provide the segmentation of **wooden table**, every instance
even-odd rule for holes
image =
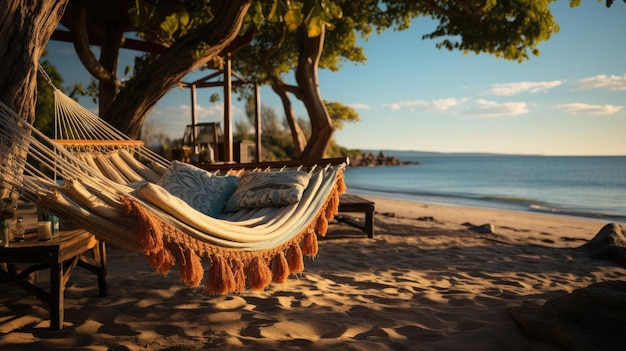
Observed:
[[[336,220],[343,222],[362,230],[367,233],[369,238],[373,238],[374,234],[374,213],[375,203],[373,202],[355,195],[345,193],[340,195],[340,202],[338,208],[338,213],[347,212],[365,213],[365,221],[364,225],[359,225],[340,216],[336,216]]]
[[[84,267],[98,277],[99,296],[107,296],[106,277],[106,253],[104,243],[99,241],[91,234],[83,230],[60,231],[58,238],[46,241],[38,241],[36,233],[26,235],[26,240],[21,242],[11,241],[8,247],[0,247],[0,263],[6,263],[6,271],[0,264],[0,279],[18,286],[50,305],[50,329],[59,330],[63,327],[64,313],[64,290],[71,273],[76,266]],[[49,268],[50,272],[50,287],[49,292],[38,286],[28,281],[29,274]],[[27,263],[32,264],[18,273],[15,263]],[[93,251],[91,257],[84,255],[89,251]]]

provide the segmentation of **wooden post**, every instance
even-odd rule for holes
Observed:
[[[262,162],[262,140],[261,136],[262,132],[261,125],[261,110],[260,91],[258,82],[254,82],[255,94],[255,126],[256,148],[256,162]]]
[[[199,152],[197,142],[196,144],[197,137],[197,133],[196,126],[197,122],[196,107],[196,84],[191,84],[191,125],[192,123],[191,137],[192,153],[191,157],[193,162],[198,162],[198,156]]]
[[[231,65],[231,54],[227,53],[225,58],[224,67],[224,134],[223,138],[224,152],[224,162],[233,162],[233,150],[232,119],[231,103],[232,83],[231,76],[232,78]]]

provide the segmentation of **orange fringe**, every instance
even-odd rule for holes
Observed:
[[[249,262],[247,273],[249,285],[252,291],[261,291],[267,287],[271,283],[272,279],[272,273],[268,266],[263,258],[256,256]]]
[[[156,252],[150,253],[147,254],[148,259],[152,267],[159,273],[165,275],[169,273],[170,269],[175,263],[175,259],[173,255],[168,249],[163,249]]]
[[[288,253],[287,260],[289,268],[291,274],[295,274],[300,273],[304,271],[304,265],[302,252],[298,244],[292,244],[287,253]]]
[[[301,246],[301,251],[304,256],[313,257],[317,255],[318,251],[318,243],[316,235],[314,230],[308,230],[305,234],[302,241]]]
[[[283,252],[281,251],[274,257],[273,262],[274,263],[272,273],[272,283],[282,284],[286,282],[289,276],[289,268],[288,263]]]
[[[333,219],[338,212],[339,199],[339,195],[338,191],[333,191],[328,200],[327,205],[325,209],[325,215],[327,220],[329,221]]]
[[[232,272],[229,267],[225,258],[220,255],[212,255],[212,260],[204,290],[211,294],[218,295],[230,293],[235,290],[235,280]]]
[[[244,270],[244,264],[238,259],[231,259],[231,268],[233,273],[234,279],[234,287],[233,292],[243,292],[245,289],[246,278]]]
[[[142,247],[145,254],[148,255],[162,251],[164,246],[163,241],[163,234],[158,223],[149,213],[140,206],[129,196],[123,194],[122,201],[124,202],[127,212],[131,214],[135,218],[137,225],[137,237]]]
[[[182,256],[178,263],[181,273],[182,279],[185,284],[190,287],[194,287],[199,286],[202,280],[204,273],[204,269],[202,265],[200,257],[192,250],[188,248],[181,248],[182,252],[179,254]]]
[[[328,229],[328,221],[325,215],[324,215],[319,214],[317,218],[316,223],[314,229],[324,237]]]
[[[339,172],[338,172],[336,181],[338,193],[341,194],[345,193],[347,189],[347,187],[345,183],[345,179],[344,177],[343,170]]]

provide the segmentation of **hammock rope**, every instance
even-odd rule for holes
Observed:
[[[344,192],[343,171],[347,163],[329,164],[320,163],[316,166],[296,168],[310,172],[311,177],[300,201],[288,206],[254,209],[245,209],[212,217],[200,213],[169,193],[157,183],[161,173],[171,165],[169,161],[120,132],[53,86],[54,90],[57,132],[54,140],[48,138],[0,101],[0,150],[4,158],[0,167],[2,188],[18,189],[23,198],[92,233],[99,239],[127,249],[144,253],[157,272],[167,274],[172,266],[178,265],[184,283],[190,286],[199,286],[204,279],[204,290],[211,294],[242,292],[246,288],[262,291],[272,283],[284,283],[289,275],[301,273],[304,268],[303,256],[315,256],[318,250],[317,235],[325,235],[329,222],[337,212],[340,193]],[[249,171],[234,165],[227,174],[242,176]],[[254,171],[281,172],[291,168],[277,167]],[[56,177],[63,180],[60,185]]]

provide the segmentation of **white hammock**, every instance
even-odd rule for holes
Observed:
[[[19,190],[24,198],[93,233],[98,239],[129,249],[145,253],[156,271],[166,274],[174,263],[181,269],[183,281],[190,286],[198,286],[204,278],[203,260],[210,264],[204,288],[210,293],[225,293],[241,291],[247,286],[254,290],[264,289],[272,282],[284,282],[290,274],[303,271],[302,255],[313,256],[318,252],[316,234],[325,235],[328,221],[337,213],[340,192],[344,192],[343,173],[346,163],[343,159],[324,160],[297,168],[310,173],[310,179],[299,201],[283,206],[246,209],[210,216],[198,211],[156,183],[171,163],[115,129],[55,88],[55,113],[59,140],[50,140],[0,101],[0,151],[5,159],[0,166],[2,186]],[[284,168],[265,168],[263,172],[278,172],[288,170]],[[242,177],[248,171],[238,171],[237,176]],[[24,162],[27,154],[30,162]]]

